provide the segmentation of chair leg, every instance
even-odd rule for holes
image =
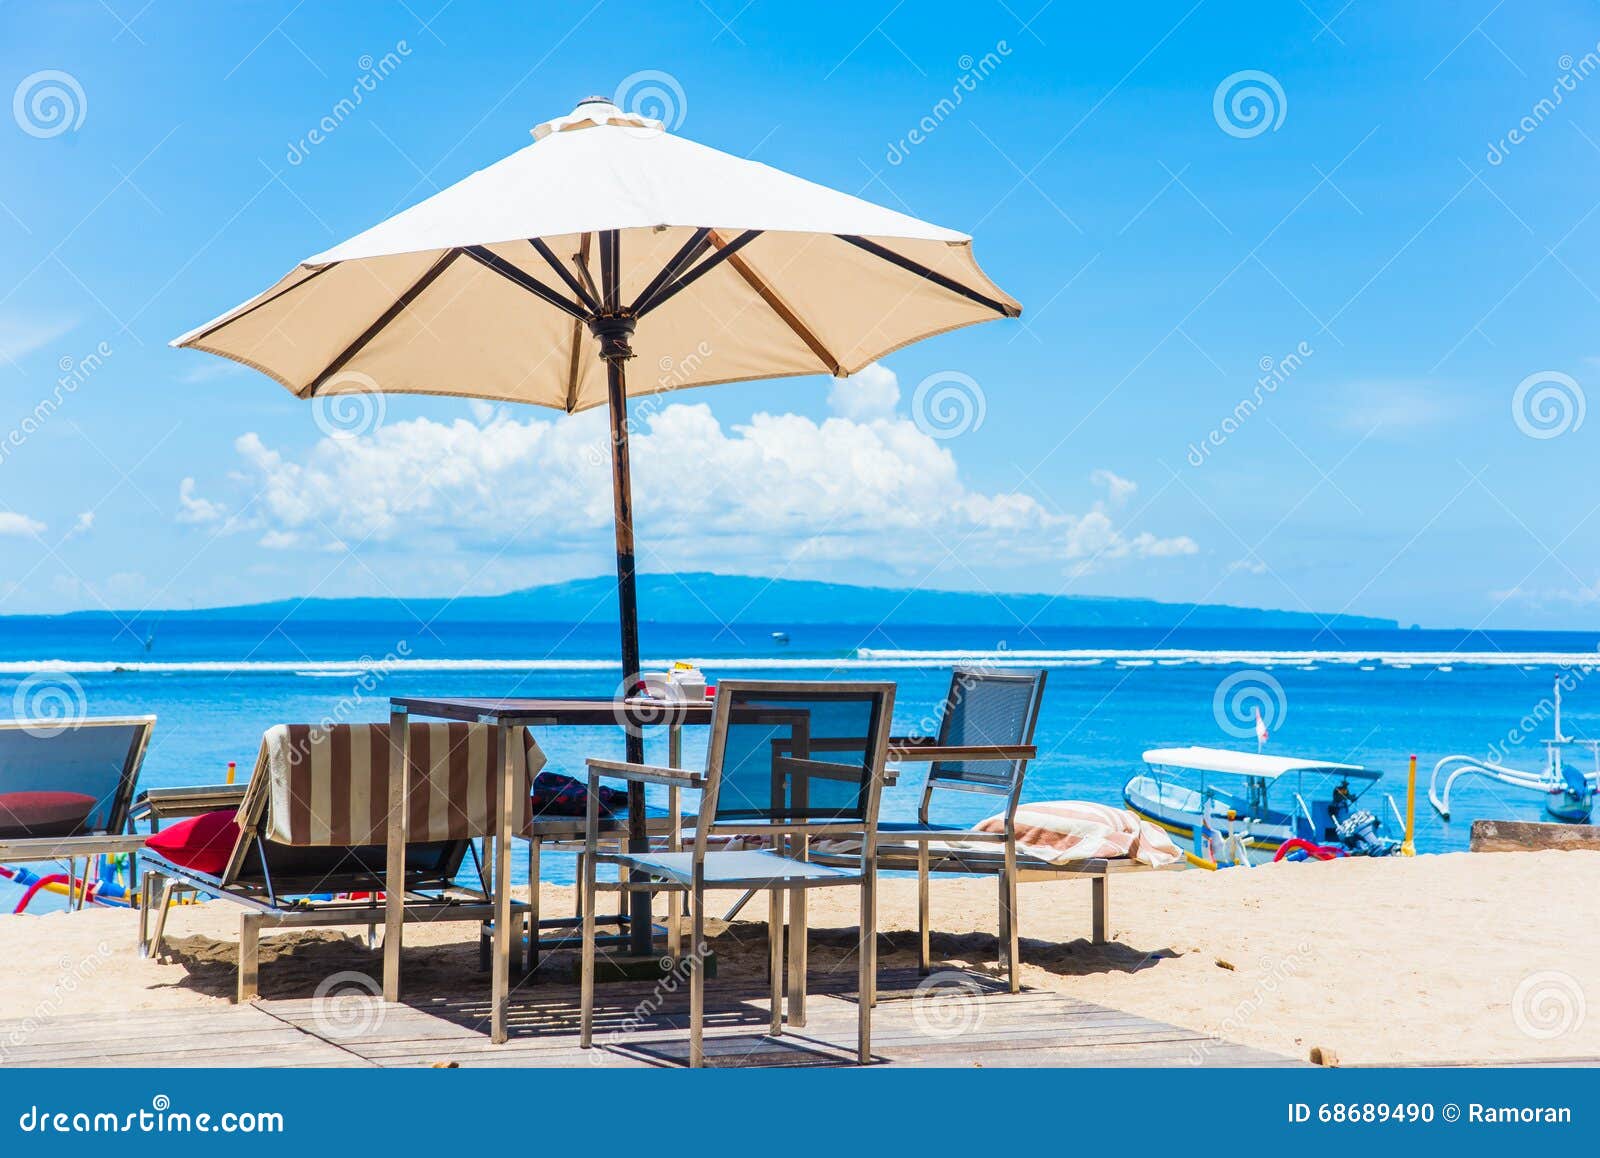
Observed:
[[[255,998],[258,993],[259,949],[259,922],[255,914],[243,913],[240,917],[239,953],[236,1001],[241,1004]]]
[[[726,922],[732,922],[758,891],[755,887],[745,891],[736,902],[728,911],[722,920]]]
[[[692,1068],[701,1068],[704,1064],[703,1027],[704,1014],[705,960],[705,896],[703,888],[695,887],[693,894],[692,938],[690,958],[692,970],[691,979],[690,1040],[689,1063]]]
[[[584,915],[586,902],[584,890],[580,888],[577,892],[575,900],[575,909],[574,916],[581,919]],[[584,851],[578,851],[576,867],[579,881],[585,880],[585,866],[588,859]]]
[[[137,950],[140,957],[145,959],[149,954],[149,942],[148,937],[153,873],[146,873],[141,875],[138,885],[139,916],[137,938]]]
[[[1017,905],[1017,885],[1015,871],[1001,872],[1000,878],[1003,943],[1001,954],[1002,963],[1007,972],[1008,988],[1011,993],[1020,992],[1019,923]]]
[[[164,879],[154,932],[151,938],[149,956],[161,957],[164,932],[168,914],[178,887],[178,881],[171,879]]]
[[[919,934],[919,972],[925,976],[931,972],[930,917],[930,884],[929,877],[930,853],[928,841],[918,841],[918,912]]]
[[[806,983],[808,943],[808,919],[805,889],[798,888],[790,890],[788,909],[788,979],[787,1022],[796,1029],[806,1025]]]
[[[769,981],[771,996],[771,1015],[769,1033],[777,1037],[782,1031],[783,971],[784,967],[783,890],[775,888],[769,891],[768,935],[769,939]]]
[[[580,1047],[587,1049],[592,1047],[592,1033],[595,975],[596,932],[595,923],[595,866],[593,858],[582,858],[579,897],[579,904],[582,910],[581,937],[581,1008]]]
[[[861,880],[861,906],[858,954],[859,959],[858,1004],[858,1063],[864,1066],[871,1063],[871,1022],[876,986],[876,873],[870,869]]]
[[[1103,944],[1108,939],[1109,899],[1109,876],[1100,876],[1092,879],[1092,943]]]
[[[527,937],[526,970],[529,975],[538,969],[540,954],[541,886],[541,840],[536,836],[531,836],[529,843],[529,908],[526,920]]]

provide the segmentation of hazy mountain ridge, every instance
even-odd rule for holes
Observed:
[[[1039,627],[1167,627],[1332,628],[1350,630],[1392,630],[1400,626],[1394,619],[1239,607],[1217,604],[1170,603],[1140,598],[930,591],[702,573],[640,575],[638,579],[640,619],[656,623],[818,624],[1000,626],[1022,623]],[[614,577],[599,576],[494,595],[446,599],[340,598],[295,600],[161,613],[164,618],[313,621],[418,619],[447,622],[587,622],[615,620]],[[106,616],[107,612],[75,612],[73,616]]]

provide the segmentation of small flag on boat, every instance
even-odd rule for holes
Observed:
[[[1255,729],[1258,745],[1264,746],[1267,743],[1269,736],[1268,730],[1259,708],[1256,708],[1254,712],[1255,720]]]

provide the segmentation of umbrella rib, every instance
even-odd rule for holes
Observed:
[[[652,310],[678,294],[718,265],[734,256],[738,251],[761,234],[761,230],[746,230],[696,267],[692,269],[657,293],[652,300],[644,304],[642,312]]]
[[[841,240],[954,293],[986,307],[1005,317],[1020,317],[1020,309],[1001,303],[886,247],[856,235],[835,235]]]
[[[574,319],[572,326],[572,338],[566,404],[566,409],[569,414],[576,408],[580,369],[580,356],[584,322]],[[579,251],[573,258],[575,264],[584,277],[592,283],[587,267],[591,237],[590,233],[585,232],[581,235]],[[594,300],[592,293],[589,300]]]
[[[710,228],[698,228],[691,237],[659,272],[635,301],[630,312],[638,317],[648,309],[652,299],[665,284],[701,253],[711,232]]]
[[[598,304],[573,274],[563,266],[547,244],[540,238],[530,238],[529,242],[564,282],[583,306],[592,313],[599,313]]]
[[[728,259],[730,265],[779,318],[802,340],[833,376],[840,377],[844,375],[843,367],[824,344],[785,301],[740,257],[733,256]],[[713,244],[720,248],[728,244],[714,231],[710,236]]]
[[[492,271],[573,317],[584,321],[587,316],[580,306],[566,299],[558,292],[514,265],[482,246],[468,246],[461,251]]]
[[[307,277],[248,306],[236,313],[225,315],[222,319],[193,335],[184,345],[190,345],[206,338],[225,326],[229,325],[274,302],[283,296],[298,289],[339,264],[335,262],[316,267]]]
[[[314,397],[319,389],[335,376],[444,272],[460,254],[461,250],[452,248],[444,253],[361,334],[324,368],[298,396],[305,398]]]

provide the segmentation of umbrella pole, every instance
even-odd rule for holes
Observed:
[[[633,329],[632,320],[597,318],[591,327],[601,340],[601,357],[606,363],[611,438],[618,601],[623,679],[622,696],[633,695],[639,678],[641,661],[639,642],[625,369],[624,361],[633,355],[628,341]],[[651,894],[645,891],[628,892],[629,956],[654,956]],[[643,783],[629,784],[627,828],[629,852],[645,852],[649,847]],[[636,727],[626,728],[626,760],[631,763],[644,763],[643,735]]]

